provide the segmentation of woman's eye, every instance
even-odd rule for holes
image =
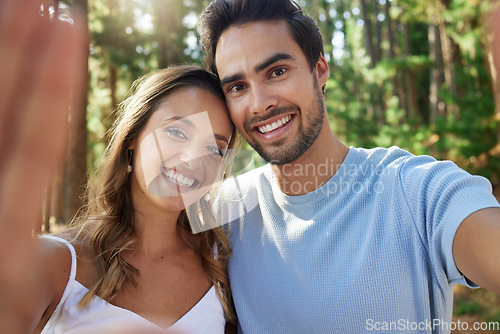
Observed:
[[[224,154],[220,148],[216,146],[212,146],[208,145],[210,146],[206,146],[207,150],[216,155],[222,157]]]
[[[188,139],[187,135],[179,128],[173,127],[165,129],[165,133],[166,132],[179,138],[184,139]]]

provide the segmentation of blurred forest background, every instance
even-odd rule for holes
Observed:
[[[482,0],[300,0],[300,4],[318,22],[325,40],[325,56],[331,66],[331,77],[327,84],[327,106],[332,128],[339,138],[348,145],[368,147],[397,145],[415,154],[430,154],[439,159],[449,159],[472,173],[482,175],[490,179],[498,194],[500,187],[500,107],[499,84],[492,63],[492,55],[487,46],[490,38],[485,29],[490,2]],[[50,223],[66,224],[82,204],[81,196],[86,183],[87,172],[94,168],[106,145],[106,132],[115,119],[114,110],[127,93],[133,81],[142,75],[171,64],[186,63],[201,63],[202,55],[198,42],[197,23],[199,15],[208,4],[209,0],[40,0],[42,14],[54,17],[66,17],[70,5],[78,7],[86,14],[91,39],[89,47],[87,95],[79,106],[86,109],[85,117],[75,121],[79,126],[70,136],[67,164],[58,177],[47,187],[43,227],[46,232]],[[500,297],[480,290],[456,290],[455,316],[500,322]]]

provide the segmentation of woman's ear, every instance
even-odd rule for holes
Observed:
[[[127,148],[127,150],[132,151],[135,149],[136,145],[136,140],[131,140],[133,141],[129,141]]]
[[[329,77],[330,71],[329,73],[329,68],[328,63],[324,57],[324,56],[320,54],[319,58],[316,64],[316,68],[315,68],[318,80],[319,86],[322,87],[325,85]]]

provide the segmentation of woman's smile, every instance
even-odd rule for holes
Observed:
[[[168,183],[176,188],[181,192],[189,191],[194,189],[201,183],[197,179],[190,175],[185,171],[179,171],[178,169],[165,167],[161,167],[161,173],[164,178]]]

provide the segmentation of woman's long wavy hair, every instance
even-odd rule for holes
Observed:
[[[119,105],[117,119],[110,131],[111,136],[102,160],[90,181],[86,194],[88,203],[73,221],[75,241],[87,245],[90,255],[96,260],[99,280],[80,301],[81,308],[87,306],[95,294],[107,301],[113,299],[128,281],[136,286],[139,271],[124,259],[124,251],[130,250],[133,243],[137,240],[134,228],[134,211],[131,192],[131,174],[127,173],[128,159],[127,152],[130,144],[138,136],[161,101],[170,94],[183,87],[196,87],[208,90],[221,99],[225,100],[217,78],[200,67],[187,65],[165,68],[136,81],[132,87],[128,98]],[[223,304],[226,317],[230,321],[234,319],[231,305],[232,301],[227,271],[227,265],[231,252],[229,242],[223,230],[219,226],[200,233],[200,248],[203,267],[211,279],[218,295]],[[230,165],[232,161],[231,152],[238,140],[236,131],[234,128],[229,146],[228,153],[224,159],[220,179],[225,175],[229,175]],[[202,198],[190,209],[203,213],[203,220],[215,220],[211,206]],[[183,209],[177,221],[178,228],[191,231],[187,212]],[[213,226],[218,226],[213,222],[207,222]]]

